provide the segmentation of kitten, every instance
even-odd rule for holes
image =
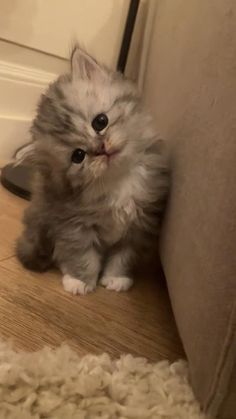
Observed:
[[[65,290],[74,294],[85,294],[94,290],[99,278],[102,285],[109,289],[118,291],[127,290],[132,284],[130,269],[135,255],[141,257],[158,234],[161,212],[168,188],[168,179],[166,166],[162,151],[162,142],[157,136],[152,126],[150,117],[145,111],[135,86],[120,74],[109,70],[99,64],[90,56],[76,46],[71,56],[71,72],[58,78],[41,98],[37,114],[32,126],[32,134],[34,147],[33,156],[37,171],[31,205],[26,211],[24,219],[25,229],[17,244],[17,254],[24,266],[32,270],[45,271],[55,264],[61,269],[63,276],[63,283]]]

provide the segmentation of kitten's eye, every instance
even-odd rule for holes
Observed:
[[[75,149],[72,154],[71,158],[72,162],[78,164],[82,162],[84,160],[86,153],[85,151],[79,148],[77,149]]]
[[[99,132],[103,130],[108,124],[108,118],[106,114],[102,113],[100,114],[99,114],[93,119],[92,124],[93,129],[97,132]]]

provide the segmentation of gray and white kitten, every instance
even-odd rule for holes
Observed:
[[[61,269],[63,276],[62,280],[65,290],[74,294],[85,294],[94,290],[98,281],[108,289],[119,291],[126,290],[132,285],[130,270],[135,255],[141,258],[144,252],[148,250],[159,231],[160,215],[168,188],[168,179],[165,161],[162,155],[162,142],[157,136],[152,126],[150,117],[144,110],[138,93],[134,85],[120,74],[109,70],[99,64],[77,46],[71,56],[71,72],[58,78],[48,89],[41,99],[32,128],[33,144],[33,157],[37,173],[31,205],[26,211],[24,219],[25,229],[17,244],[17,254],[24,266],[32,270],[45,271],[54,264]]]

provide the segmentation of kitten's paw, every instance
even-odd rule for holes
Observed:
[[[64,290],[73,294],[74,295],[81,294],[79,295],[84,295],[94,290],[96,286],[96,284],[95,282],[89,283],[90,284],[84,282],[79,279],[73,277],[67,274],[63,276],[62,281],[63,282]]]
[[[100,282],[102,286],[106,287],[107,289],[112,290],[119,292],[122,291],[126,291],[133,285],[133,281],[131,278],[124,276],[117,277],[113,276],[104,276],[101,280]]]

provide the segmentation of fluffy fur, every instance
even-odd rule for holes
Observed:
[[[93,291],[100,276],[102,285],[118,291],[128,289],[132,283],[129,273],[132,261],[136,254],[151,245],[151,240],[157,236],[159,229],[160,215],[168,188],[168,179],[166,166],[162,153],[162,143],[153,129],[150,117],[145,111],[135,86],[120,74],[108,70],[79,48],[74,49],[71,60],[71,73],[59,77],[48,89],[42,97],[38,107],[38,112],[32,126],[33,146],[31,153],[37,169],[32,203],[26,212],[24,219],[25,229],[17,244],[17,254],[22,263],[29,269],[44,271],[54,263],[62,270],[64,288],[74,294],[82,294]],[[109,125],[100,132],[96,132],[92,126],[93,119],[100,113],[107,114]],[[72,162],[71,157],[74,150],[79,148],[87,152],[84,160],[79,164]]]

